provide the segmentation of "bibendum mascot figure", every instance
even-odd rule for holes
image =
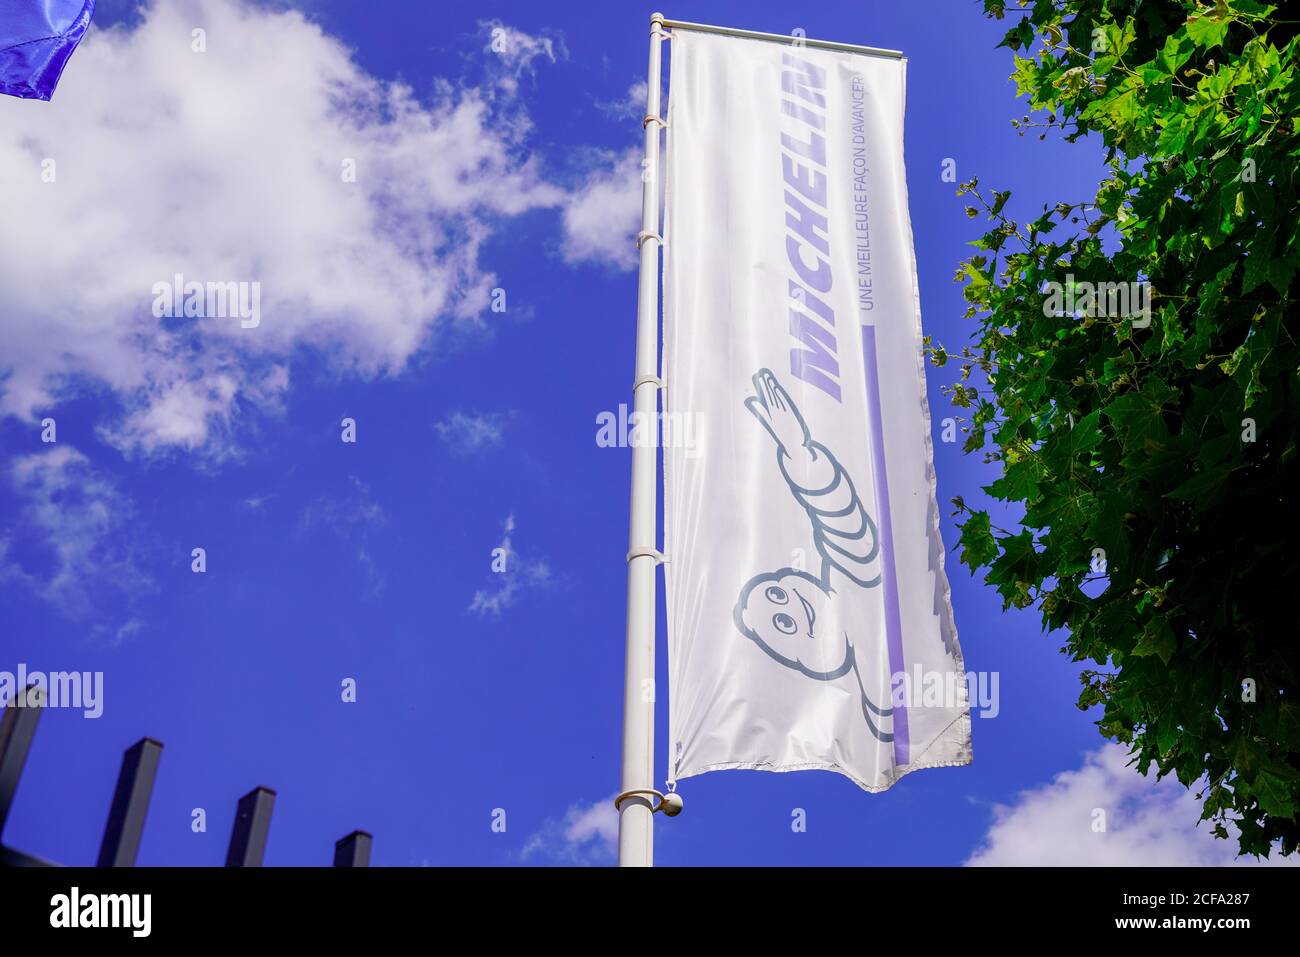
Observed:
[[[777,463],[784,480],[811,523],[815,548],[821,560],[820,577],[791,567],[758,574],[743,585],[733,614],[738,629],[775,661],[816,681],[834,681],[852,672],[861,696],[862,712],[871,733],[881,742],[891,742],[894,734],[886,728],[894,709],[875,704],[865,689],[853,643],[842,625],[835,597],[838,588],[875,588],[880,584],[878,531],[856,491],[853,481],[831,450],[813,438],[793,399],[770,370],[763,368],[752,378],[755,394],[746,398],[745,405],[775,442]]]

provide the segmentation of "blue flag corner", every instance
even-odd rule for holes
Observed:
[[[49,101],[68,60],[88,29],[96,0],[7,0],[0,8],[0,94]]]

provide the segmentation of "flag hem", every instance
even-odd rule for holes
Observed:
[[[937,585],[941,585],[941,595],[950,631],[950,648],[958,674],[967,675],[964,651],[961,645],[946,567],[947,553],[942,534],[942,520],[938,505],[938,486],[924,349],[924,335],[920,299],[919,272],[907,180],[904,141],[899,137],[899,160],[902,219],[907,231],[907,251],[910,264],[914,327],[917,346],[915,353],[919,397],[924,426],[922,431],[926,452],[931,513],[930,531],[936,543],[934,571]],[[965,706],[961,714],[933,739],[927,749],[946,734],[955,722],[961,724],[961,739],[964,743],[965,764],[973,763],[973,732],[968,691],[965,682],[959,682],[958,690]],[[902,56],[900,64],[900,129],[906,124],[906,84],[908,60]],[[944,620],[940,615],[941,638]]]
[[[728,770],[753,770],[783,773],[810,770],[822,770],[837,774],[850,780],[863,791],[870,793],[882,793],[890,789],[902,779],[914,771],[934,768],[967,766],[973,764],[973,757],[968,751],[963,760],[941,761],[908,765],[884,785],[872,785],[868,784],[841,766],[815,762],[781,765],[776,765],[764,762],[737,762],[717,763],[690,770],[675,777],[676,781],[715,771]]]

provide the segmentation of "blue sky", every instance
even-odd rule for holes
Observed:
[[[0,101],[0,189],[6,197],[0,291],[0,669],[103,671],[103,717],[47,711],[5,833],[5,843],[65,863],[93,862],[123,749],[145,734],[166,742],[139,863],[221,864],[238,797],[260,783],[278,790],[267,864],[328,864],[334,839],[359,826],[375,833],[375,865],[608,863],[618,775],[630,452],[596,445],[597,416],[630,400],[635,298],[631,237],[638,227],[640,118],[650,7],[636,4],[178,1],[144,6],[104,0],[52,103]],[[682,782],[686,813],[656,826],[659,864],[1226,863],[1232,850],[1195,828],[1196,806],[1176,785],[1152,787],[1101,745],[1090,715],[1076,710],[1077,671],[1030,613],[1009,613],[949,555],[953,601],[968,668],[999,675],[999,714],[974,720],[974,765],[910,775],[887,794],[868,795],[834,774],[721,772]],[[1101,176],[1098,147],[1017,137],[1009,52],[993,49],[1004,30],[968,2],[774,4],[683,1],[666,16],[901,49],[909,56],[906,158],[925,330],[953,348],[971,332],[952,272],[979,229],[941,174],[946,158],[1028,210],[1085,194]],[[222,269],[232,278],[266,276],[260,328],[196,327],[148,314],[153,280]],[[990,469],[939,439],[951,369],[929,371],[940,500],[978,501]],[[1108,833],[1091,830],[1094,808],[1108,808]],[[58,442],[41,443],[43,418],[55,418]],[[493,548],[509,551],[506,574],[492,571]],[[356,420],[357,442],[340,441],[343,418]],[[206,550],[206,573],[191,571],[192,548]],[[41,183],[45,158],[57,161],[57,181]],[[193,809],[206,810],[207,832],[191,830]],[[352,678],[357,702],[341,701],[341,682]],[[807,831],[791,830],[794,809],[806,811]],[[661,613],[659,686],[666,682]],[[355,159],[355,183],[338,172]]]

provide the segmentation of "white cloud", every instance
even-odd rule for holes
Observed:
[[[509,515],[504,523],[504,536],[493,558],[494,574],[498,581],[494,588],[477,590],[467,611],[485,615],[499,616],[503,610],[513,605],[523,590],[551,586],[555,580],[549,564],[546,560],[523,556],[515,549],[512,539],[515,528],[514,515]]]
[[[145,622],[138,618],[131,618],[114,630],[110,644],[114,647],[118,647],[138,634],[145,627]]]
[[[0,580],[17,579],[72,618],[84,617],[92,611],[96,598],[110,592],[129,595],[152,586],[151,579],[136,566],[130,530],[134,511],[131,501],[81,453],[69,445],[61,443],[47,450],[15,458],[9,470],[9,478],[24,504],[16,521],[0,531]],[[13,536],[22,536],[31,548],[25,549],[26,565],[20,565],[14,557]],[[127,623],[120,639],[134,631]]]
[[[1193,793],[1170,777],[1158,782],[1127,766],[1127,751],[1118,745],[1109,744],[1087,755],[1081,769],[1060,773],[1047,785],[1020,793],[1012,804],[993,807],[993,822],[981,846],[965,863],[969,866],[1209,866],[1256,863],[1254,858],[1236,858],[1236,833],[1227,841],[1214,838],[1207,822],[1197,826],[1201,808]],[[1093,830],[1098,810],[1105,813],[1105,831]]]
[[[544,181],[523,145],[529,118],[512,98],[436,82],[423,98],[404,85],[383,83],[360,69],[345,46],[295,11],[272,10],[239,0],[171,0],[149,4],[134,25],[91,31],[64,74],[57,96],[48,104],[0,101],[0,192],[6,199],[0,226],[0,315],[0,413],[30,420],[63,397],[96,384],[108,385],[119,404],[100,434],[126,452],[150,454],[176,448],[207,451],[229,439],[239,417],[277,406],[289,383],[285,363],[301,346],[319,348],[340,372],[368,376],[395,373],[447,323],[481,324],[495,277],[479,263],[478,250],[503,217],[564,202],[564,191]],[[260,282],[261,323],[242,329],[237,319],[159,320],[152,315],[153,286],[179,273],[189,280]],[[555,58],[555,42],[509,31],[515,55],[502,68],[517,80],[538,57]],[[206,53],[191,50],[191,29],[206,29]],[[347,160],[355,161],[355,182],[343,181]]]
[[[622,99],[611,101],[596,100],[596,108],[610,118],[616,120],[628,120],[635,119],[639,120],[643,118],[647,99],[647,82],[643,79],[638,79],[633,82]]]
[[[567,56],[562,39],[557,35],[531,35],[506,25],[499,20],[480,20],[478,26],[488,39],[483,51],[495,58],[499,69],[495,71],[495,84],[508,95],[517,92],[520,80],[524,75],[535,76],[534,61],[543,58],[554,64],[558,56]]]
[[[590,864],[612,864],[617,850],[618,814],[613,804],[614,794],[607,798],[591,804],[575,804],[568,809],[562,819],[549,819],[525,843],[520,853],[521,860],[540,860],[545,863]]]
[[[506,415],[499,413],[467,413],[458,411],[437,422],[434,426],[440,437],[455,455],[464,455],[501,444],[504,432]]]
[[[349,475],[344,490],[338,495],[322,494],[312,503],[302,509],[299,516],[300,528],[323,526],[333,530],[341,539],[350,539],[363,536],[371,530],[381,527],[387,523],[387,513],[373,498],[369,485],[355,475]]]
[[[368,544],[372,533],[384,527],[389,519],[386,511],[375,501],[369,485],[354,475],[348,475],[345,488],[338,494],[322,494],[299,512],[299,527],[302,532],[320,527],[329,531],[341,542],[355,549],[355,558],[365,571],[366,586],[362,597],[372,597],[382,590],[386,582],[386,577],[372,556]]]
[[[564,259],[571,263],[588,261],[602,263],[626,270],[634,269],[639,261],[635,239],[641,223],[642,182],[641,175],[643,152],[640,147],[624,152],[621,156],[605,153],[587,176],[582,185],[568,197],[564,210],[565,236],[563,250]]]
[[[571,809],[566,819],[565,838],[572,844],[582,845],[594,839],[611,848],[617,842],[618,828],[618,814],[613,805],[613,795],[606,799],[588,807]]]

